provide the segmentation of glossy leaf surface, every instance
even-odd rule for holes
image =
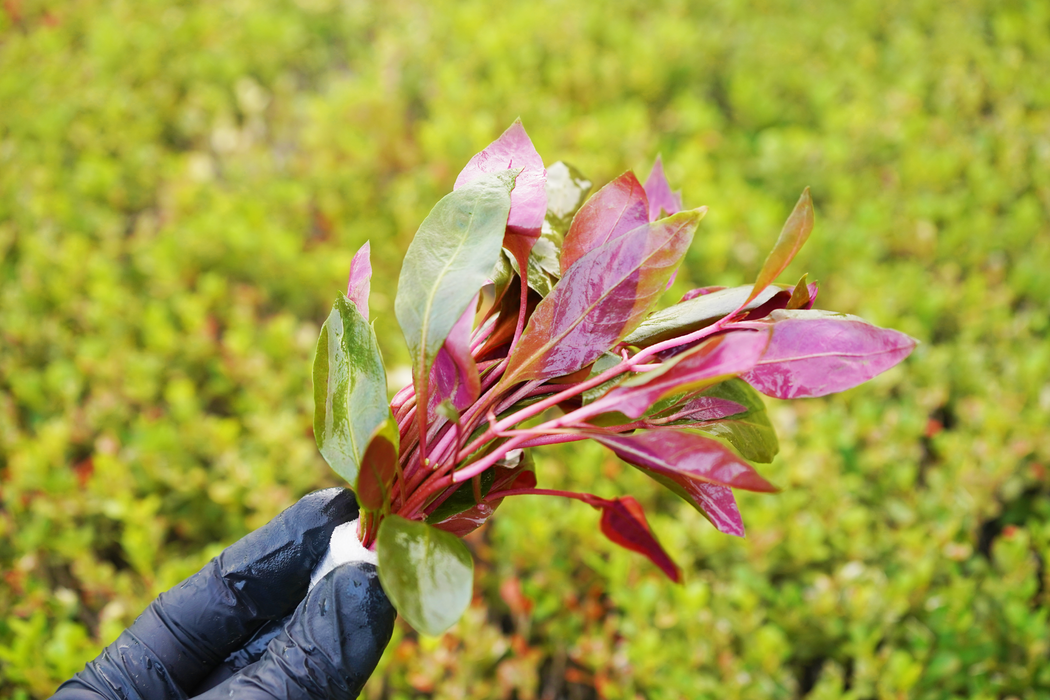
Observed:
[[[387,399],[386,376],[377,340],[373,329],[349,299],[340,295],[323,327],[318,341],[313,369],[314,397],[314,434],[320,452],[331,467],[351,485],[355,484],[364,450],[375,431],[391,415]]]
[[[754,369],[741,377],[762,393],[779,398],[818,397],[852,388],[896,365],[908,356],[917,344],[916,340],[896,330],[879,328],[857,317],[815,310],[773,311],[768,322],[773,328],[772,337],[764,355]]]
[[[571,166],[559,160],[548,167],[546,180],[547,208],[545,223],[554,232],[563,236],[568,231],[573,217],[582,205],[592,186],[592,182]]]
[[[702,432],[722,438],[729,442],[744,458],[754,462],[770,463],[779,451],[779,444],[774,427],[771,422],[761,397],[750,385],[739,379],[733,379],[717,385],[707,390],[702,398],[739,405],[743,410],[715,420],[697,428]]]
[[[812,230],[814,221],[812,202],[808,186],[803,192],[794,209],[785,223],[774,247],[767,257],[757,277],[752,294],[748,301],[767,287],[784,271],[807,240]]]
[[[381,424],[369,441],[364,453],[359,471],[357,482],[354,488],[357,501],[362,508],[373,511],[381,511],[389,505],[390,488],[397,473],[398,461],[398,429],[391,416]]]
[[[568,270],[578,259],[607,242],[624,235],[649,222],[647,201],[644,189],[632,172],[628,171],[602,188],[584,204],[574,218],[565,239],[561,253],[561,270]]]
[[[458,176],[454,187],[457,191],[468,184],[492,174],[511,170],[520,171],[511,197],[510,210],[507,225],[505,245],[515,258],[524,259],[540,234],[543,221],[547,210],[546,175],[542,159],[534,147],[519,118],[497,139],[471,159]]]
[[[470,352],[472,322],[474,315],[475,303],[472,302],[453,326],[437,355],[430,371],[430,384],[432,391],[429,400],[431,414],[435,411],[438,404],[447,400],[458,410],[463,410],[477,400],[480,393],[480,381],[476,363]]]
[[[719,439],[703,435],[693,430],[677,428],[658,428],[640,431],[630,435],[613,435],[601,433],[590,433],[590,437],[613,450],[624,461],[655,472],[675,476],[683,476],[693,479],[751,491],[772,492],[778,490],[762,477],[727,444]]]
[[[640,227],[591,251],[566,271],[554,291],[537,306],[511,358],[503,380],[505,386],[527,379],[546,379],[574,372],[590,364],[627,333],[633,330],[655,302],[686,251],[704,211],[695,210]]]
[[[726,486],[695,480],[680,474],[670,474],[649,469],[636,465],[632,465],[666,487],[691,505],[706,518],[722,533],[741,537],[745,535],[744,525],[732,490]]]
[[[683,209],[681,192],[672,192],[664,172],[661,158],[658,154],[649,176],[646,181],[644,187],[648,202],[648,217],[650,221],[655,221],[666,215],[673,215]]]
[[[370,286],[370,280],[372,272],[370,261],[370,243],[366,241],[364,245],[357,252],[351,262],[348,285],[347,297],[356,307],[366,321],[370,318],[368,305]]]
[[[473,505],[447,518],[435,523],[435,527],[451,533],[461,538],[474,531],[488,520],[503,501],[503,498],[497,498]],[[496,482],[492,487],[497,490],[526,489],[536,488],[536,478],[534,472],[526,469],[518,469],[508,483],[502,476],[497,476]],[[468,482],[464,486],[473,492],[472,485]]]
[[[606,537],[615,543],[627,549],[644,555],[660,568],[671,580],[677,583],[681,580],[680,570],[667,554],[652,533],[641,505],[631,495],[609,500],[591,496],[585,499],[590,505],[601,510],[601,530]]]
[[[606,405],[632,418],[639,418],[660,399],[673,394],[683,394],[746,372],[756,365],[769,343],[770,332],[736,332],[712,338],[685,353],[665,362],[660,368],[634,376],[613,389],[593,406]]]
[[[514,184],[514,172],[504,171],[491,175],[483,175],[443,198],[424,220],[405,256],[395,302],[395,312],[409,348],[417,397],[426,398],[430,367],[448,335],[492,272],[499,257],[510,204],[510,192]]]
[[[380,581],[385,592],[401,616],[418,632],[432,636],[440,635],[457,621],[470,603],[473,587],[473,561],[464,543],[454,535],[422,522],[411,521],[396,515],[388,515],[381,523],[376,542],[376,548]]]
[[[707,327],[743,306],[743,310],[756,309],[770,300],[782,290],[778,287],[769,287],[745,304],[752,291],[752,286],[742,286],[699,295],[652,314],[633,332],[624,339],[626,343],[639,347],[645,347]]]

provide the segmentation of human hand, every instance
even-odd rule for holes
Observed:
[[[336,488],[310,493],[259,529],[227,548],[195,575],[159,596],[142,615],[93,661],[58,689],[52,700],[186,700],[279,698],[302,699],[356,698],[375,667],[392,634],[396,613],[380,586],[376,567],[365,563],[345,564],[334,569],[307,593],[311,572],[326,553],[333,528],[357,517],[358,507],[351,491]]]

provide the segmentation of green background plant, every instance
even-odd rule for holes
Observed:
[[[924,342],[908,362],[865,386],[827,399],[768,404],[783,450],[764,474],[785,490],[777,495],[740,494],[749,538],[722,537],[692,510],[592,444],[550,450],[537,459],[541,486],[637,494],[686,581],[676,587],[644,559],[606,543],[588,506],[513,499],[469,543],[476,556],[476,599],[462,622],[442,639],[417,638],[400,626],[367,697],[770,698],[1050,697],[1050,501],[1048,494],[1050,391],[1050,5],[1044,2],[667,2],[563,3],[292,1],[171,2],[7,0],[0,17],[0,697],[44,698],[129,623],[149,600],[310,489],[337,483],[311,438],[310,366],[318,329],[360,243],[373,241],[373,317],[390,368],[407,363],[392,311],[394,285],[404,249],[431,206],[450,189],[459,168],[519,115],[546,160],[565,159],[600,184],[633,167],[643,176],[658,151],[689,206],[711,206],[672,293],[700,284],[742,284],[752,278],[802,187],[811,186],[818,216],[814,235],[782,280],[808,272],[822,283],[822,305],[905,331]]]

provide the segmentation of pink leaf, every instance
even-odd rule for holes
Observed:
[[[659,428],[641,431],[630,435],[591,433],[590,437],[613,450],[620,458],[642,469],[674,477],[680,476],[730,487],[759,492],[773,492],[778,490],[762,477],[727,444],[717,439],[687,429]]]
[[[676,214],[683,209],[682,201],[680,192],[672,192],[664,174],[661,157],[658,155],[651,172],[644,185],[644,189],[648,199],[648,215],[649,221],[655,221],[664,216]],[[661,215],[661,210],[667,213]]]
[[[547,208],[546,173],[542,159],[536,150],[521,123],[519,118],[497,139],[470,160],[456,179],[454,190],[484,174],[506,170],[521,170],[511,194],[511,204],[504,244],[519,260],[527,260],[528,253],[539,236]]]
[[[579,258],[610,240],[617,238],[649,222],[648,215],[648,203],[645,192],[633,173],[628,171],[602,188],[584,204],[574,217],[562,247],[560,261],[563,275]]]
[[[703,296],[726,289],[724,286],[710,286],[706,287],[703,287],[690,290],[683,295],[679,303]]]
[[[655,403],[666,396],[690,392],[747,372],[758,362],[769,341],[769,332],[738,332],[714,337],[665,363],[663,367],[636,376],[613,389],[589,408],[589,414],[599,411],[615,410],[632,418],[639,418]]]
[[[916,340],[896,330],[879,328],[857,317],[815,310],[796,310],[792,311],[774,311],[767,322],[772,328],[772,338],[763,356],[752,370],[741,377],[762,393],[779,398],[817,397],[852,388],[896,365],[909,355],[917,344]]]
[[[348,299],[353,303],[366,321],[369,319],[369,309],[368,304],[370,285],[370,279],[372,272],[370,261],[370,242],[367,242],[358,250],[351,262],[347,294]]]
[[[696,422],[711,421],[746,412],[746,407],[733,401],[721,398],[709,396],[698,396],[663,412],[661,416],[672,416],[677,420],[688,420]]]
[[[506,386],[526,379],[547,379],[572,373],[588,365],[621,338],[635,329],[663,291],[666,281],[677,267],[705,210],[701,209],[681,213],[658,222],[644,225],[589,252],[567,271],[552,292],[539,303],[517,345],[502,380]]]
[[[477,400],[480,394],[480,381],[476,363],[470,352],[472,323],[476,304],[476,299],[468,305],[463,315],[456,321],[438,353],[430,372],[430,382],[431,390],[428,402],[431,415],[442,401],[449,400],[457,410],[463,410]]]

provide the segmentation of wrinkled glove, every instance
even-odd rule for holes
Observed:
[[[366,563],[343,564],[329,573],[307,594],[311,572],[326,553],[333,528],[357,517],[358,507],[351,491],[333,488],[309,494],[259,529],[229,547],[196,574],[158,597],[120,637],[55,693],[53,700],[263,699],[355,699],[373,671],[392,633],[396,612],[381,589],[376,568]]]

